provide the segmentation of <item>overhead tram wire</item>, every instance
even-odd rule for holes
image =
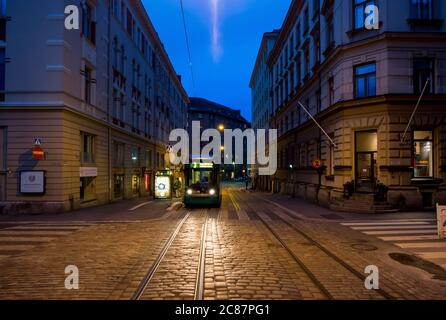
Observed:
[[[193,90],[195,90],[195,82],[193,68],[192,60],[191,55],[191,51],[190,49],[189,38],[186,23],[184,11],[183,0],[180,0],[180,5],[182,18],[184,31],[185,35],[186,45],[188,53],[189,66],[190,68],[192,82]]]

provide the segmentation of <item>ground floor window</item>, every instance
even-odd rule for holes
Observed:
[[[124,194],[124,176],[122,175],[115,175],[114,178],[114,198],[117,199],[122,198]]]
[[[81,178],[80,179],[80,197],[81,201],[90,201],[95,199],[95,177],[83,177]]]
[[[132,178],[132,193],[135,195],[139,195],[140,191],[140,175],[133,175]]]
[[[433,135],[432,131],[414,131],[414,178],[432,178],[434,174],[433,173]]]

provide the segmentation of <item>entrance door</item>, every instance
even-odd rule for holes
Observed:
[[[356,162],[355,179],[357,192],[373,192],[377,178],[377,131],[366,131],[364,132],[356,132],[356,153],[355,151]]]
[[[357,153],[357,159],[356,182],[356,191],[361,192],[373,192],[376,180],[376,161],[377,153],[375,152],[373,153]]]
[[[6,139],[6,128],[1,128],[0,126],[0,201],[6,201],[6,180],[7,162],[6,158],[7,154]]]

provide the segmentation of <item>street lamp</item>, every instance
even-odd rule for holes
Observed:
[[[225,150],[224,146],[220,146],[220,150],[223,151]]]
[[[236,170],[235,161],[232,162],[233,166],[233,168],[234,180],[236,177],[235,178],[236,173]]]
[[[223,124],[221,124],[218,126],[218,130],[220,131],[224,131],[225,127]]]

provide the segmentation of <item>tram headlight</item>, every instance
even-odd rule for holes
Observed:
[[[210,189],[209,193],[210,195],[214,195],[215,193],[215,189]]]
[[[188,195],[192,195],[193,192],[192,189],[188,189],[187,192]]]

